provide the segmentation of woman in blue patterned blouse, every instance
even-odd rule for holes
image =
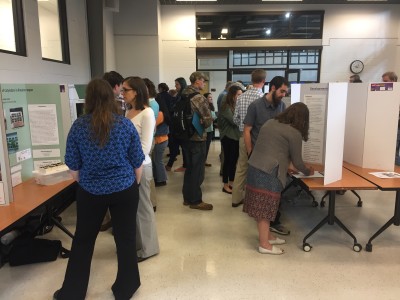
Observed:
[[[97,236],[105,213],[109,208],[113,222],[114,237],[117,249],[118,271],[112,290],[116,299],[129,299],[140,286],[140,278],[135,254],[136,248],[135,234],[136,226],[135,217],[138,206],[138,182],[141,177],[142,165],[144,158],[140,140],[135,128],[130,120],[122,116],[118,115],[113,93],[109,84],[101,79],[94,79],[88,85],[86,90],[85,109],[86,114],[76,120],[68,133],[65,161],[79,185],[76,196],[77,202],[77,223],[70,256],[62,288],[54,293],[54,299],[84,299],[86,295],[90,272],[91,261]]]

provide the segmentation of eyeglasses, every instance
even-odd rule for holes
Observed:
[[[121,88],[120,91],[121,93],[125,93],[134,89],[131,88],[129,89],[124,88]]]

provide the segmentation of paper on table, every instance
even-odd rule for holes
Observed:
[[[385,179],[390,178],[400,178],[400,174],[395,172],[391,172],[389,171],[387,172],[370,172],[369,174],[373,175],[379,178]]]
[[[324,177],[323,172],[321,172],[315,171],[313,175],[307,176],[305,175],[301,172],[300,172],[297,174],[296,174],[291,175],[297,178],[322,178]]]

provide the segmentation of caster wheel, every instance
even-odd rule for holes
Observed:
[[[373,244],[369,243],[367,244],[366,245],[366,251],[368,252],[372,252],[372,245]]]
[[[325,207],[325,201],[321,201],[320,206],[321,207]]]
[[[306,243],[304,243],[303,246],[303,251],[308,252],[310,252],[312,247],[311,246],[310,244]]]
[[[357,205],[358,207],[362,207],[362,201],[360,202],[358,202]]]
[[[312,202],[312,207],[318,207],[318,203],[315,201]]]
[[[356,252],[360,252],[362,250],[362,246],[360,244],[356,243],[355,245],[354,243],[353,250]]]

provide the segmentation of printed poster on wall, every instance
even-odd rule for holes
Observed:
[[[304,161],[311,163],[316,163],[321,164],[323,161],[324,141],[325,129],[325,117],[327,97],[325,94],[316,94],[312,95],[304,95],[303,101],[307,106],[309,110],[310,114],[309,140],[303,143],[303,157]]]
[[[56,106],[55,104],[48,104],[46,105],[28,105],[29,118],[30,124],[32,146],[45,145],[58,145],[59,143],[58,126]]]
[[[51,154],[52,160],[63,160],[65,153],[65,134],[63,128],[63,120],[61,98],[60,85],[56,84],[3,84],[1,87],[2,102],[5,116],[5,133],[10,167],[12,168],[20,163],[21,170],[13,173],[14,183],[23,182],[33,177],[34,163],[36,159],[33,155],[39,152]],[[37,158],[43,160],[43,158]]]

